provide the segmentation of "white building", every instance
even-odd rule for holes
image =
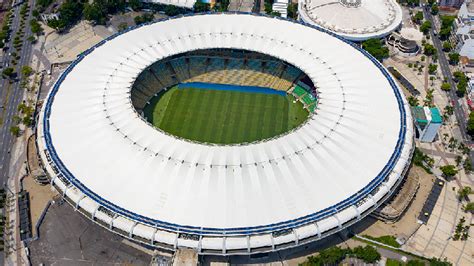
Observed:
[[[378,38],[385,37],[398,28],[399,28],[402,22],[402,10],[398,3],[394,0],[300,0],[298,9],[300,17],[303,21],[310,24],[319,26],[342,36],[347,39],[355,41],[361,41],[372,38]]]
[[[461,62],[462,64],[470,67],[474,66],[474,3],[472,0],[466,0],[462,5],[460,9],[458,14],[458,18],[456,22],[456,39],[457,43],[456,45],[456,49],[461,56]]]
[[[467,24],[469,24],[474,21],[474,4],[472,0],[466,0],[461,6],[458,13],[458,17],[462,23]]]

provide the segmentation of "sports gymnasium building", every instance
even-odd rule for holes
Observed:
[[[221,14],[203,14],[167,19],[133,28],[110,37],[81,54],[62,74],[47,97],[39,117],[38,142],[40,155],[53,185],[75,209],[105,228],[130,239],[168,250],[184,247],[193,248],[200,254],[232,255],[258,253],[286,249],[324,238],[358,222],[379,206],[396,190],[410,162],[413,149],[413,126],[408,104],[401,91],[385,68],[365,51],[327,30],[282,19],[252,14],[225,13]],[[203,135],[226,129],[220,123],[235,126],[229,117],[242,120],[257,119],[254,138],[235,142],[233,138],[215,140],[201,137],[193,126],[201,123]],[[304,121],[279,131],[269,128],[270,135],[260,134],[259,126],[280,118],[271,116],[279,109],[271,109],[270,99],[289,108],[302,108],[306,113]],[[163,107],[152,109],[162,120],[158,127],[146,113],[155,96],[170,99]],[[215,106],[210,116],[225,109],[224,122],[202,121],[202,107]],[[266,114],[261,117],[251,112],[245,117],[247,103]],[[208,101],[219,93],[225,94],[212,104],[198,104]],[[183,112],[193,118],[176,124]],[[227,100],[234,96],[244,104],[238,106]],[[182,127],[193,133],[189,137],[182,135]],[[236,126],[236,136],[247,133],[246,126],[242,132]],[[184,94],[200,96],[191,99]],[[171,132],[167,127],[179,130]]]
[[[388,35],[401,26],[402,22],[402,9],[396,0],[299,0],[298,12],[302,21],[314,25],[318,26],[335,33],[349,40],[356,41],[363,41],[372,38],[381,38]]]

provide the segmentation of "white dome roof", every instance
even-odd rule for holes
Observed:
[[[326,28],[350,40],[357,41],[373,38],[384,37],[397,28],[402,23],[402,10],[398,3],[394,0],[300,0],[299,5],[299,13],[303,21]]]
[[[149,24],[111,38],[78,58],[61,77],[50,94],[43,110],[44,145],[57,168],[82,193],[99,204],[130,219],[183,232],[200,228],[216,234],[235,231],[242,234],[296,226],[320,219],[356,204],[384,182],[390,189],[407,163],[407,147],[411,147],[412,129],[410,114],[405,100],[400,91],[381,64],[356,47],[320,30],[279,19],[254,15],[214,14],[190,16]],[[150,127],[135,111],[130,101],[130,89],[135,79],[146,67],[163,58],[188,51],[209,48],[230,48],[250,50],[270,55],[288,62],[301,69],[311,78],[318,89],[320,99],[317,112],[299,129],[278,138],[254,144],[238,146],[205,145],[178,139]]]

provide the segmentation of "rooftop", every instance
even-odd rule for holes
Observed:
[[[318,25],[341,35],[350,40],[361,40],[376,37],[382,37],[387,35],[394,30],[401,24],[402,18],[402,12],[398,3],[393,0],[341,0],[337,1],[331,0],[300,0],[301,3],[299,9],[302,19],[307,22],[313,24]]]

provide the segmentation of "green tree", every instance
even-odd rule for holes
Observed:
[[[432,75],[436,73],[437,69],[438,66],[435,64],[430,64],[428,68],[429,75],[430,74]]]
[[[168,16],[175,16],[182,13],[182,9],[179,8],[175,6],[171,5],[166,5],[166,7],[164,9],[165,14]]]
[[[452,46],[450,42],[449,41],[445,41],[444,43],[443,41],[443,51],[448,52],[452,49]]]
[[[216,2],[213,9],[215,11],[221,12],[225,12],[228,11],[228,7],[230,3],[230,0],[216,0]]]
[[[86,3],[84,6],[83,11],[84,17],[86,20],[93,21],[97,24],[105,24],[106,20],[106,10],[104,10],[96,3],[98,2],[93,2],[92,4]]]
[[[467,123],[467,132],[470,136],[474,136],[474,112],[471,112],[469,115],[469,117]]]
[[[153,21],[154,17],[155,16],[151,13],[146,13],[141,16],[136,16],[134,19],[134,21],[137,25],[148,22]]]
[[[32,43],[36,43],[37,39],[33,36],[30,36],[26,39]]]
[[[33,71],[33,69],[29,66],[23,66],[21,71],[23,76],[25,76],[26,77],[31,75]]]
[[[32,116],[25,116],[22,121],[25,126],[29,127],[31,126],[33,121],[31,117]]]
[[[456,18],[455,16],[442,16],[440,17],[441,23],[441,25],[439,33],[439,37],[444,40],[448,38],[451,34],[454,22]]]
[[[5,68],[2,72],[2,76],[7,78],[11,78],[15,76],[14,75],[15,73],[13,68],[11,67],[7,67],[9,68]]]
[[[444,176],[450,178],[454,176],[458,173],[458,171],[454,165],[445,165],[438,168],[442,171],[442,172]]]
[[[467,89],[467,81],[461,81],[457,84],[457,88],[456,93],[458,97],[464,97],[465,94]]]
[[[424,35],[425,33],[425,35],[429,33],[429,29],[430,30],[432,26],[430,21],[425,21],[421,24],[420,29],[420,30]]]
[[[445,82],[441,85],[441,89],[444,91],[450,91],[451,87],[451,85],[449,83]]]
[[[353,252],[356,257],[362,260],[367,263],[375,263],[380,260],[381,256],[380,253],[372,246],[368,245],[364,247],[358,247],[354,248]]]
[[[264,10],[266,14],[270,14],[273,10],[272,9],[273,0],[264,0]]]
[[[420,260],[409,260],[406,265],[409,266],[426,266],[425,262],[424,262]],[[401,263],[400,265],[402,265]]]
[[[128,3],[130,7],[134,10],[140,10],[142,6],[141,7],[141,3],[140,0],[129,0]]]
[[[433,4],[431,8],[431,14],[433,15],[437,15],[439,12],[439,8],[437,4]]]
[[[49,6],[53,1],[54,0],[37,0],[36,3],[37,6],[43,9]]]
[[[376,38],[375,38],[364,41],[362,44],[362,48],[364,49],[377,59],[381,61],[389,56],[389,52],[388,48],[384,46],[380,39]]]
[[[460,59],[460,55],[457,53],[450,53],[448,54],[449,62],[452,65],[456,65],[458,64]]]
[[[17,126],[11,126],[10,128],[10,132],[11,132],[13,136],[18,137],[20,136],[20,128]]]
[[[57,20],[55,19],[48,21],[48,26],[56,29],[57,30],[61,31],[73,25],[80,20],[83,14],[83,1],[67,0],[58,8],[59,17],[61,17]]]
[[[417,98],[413,96],[409,96],[408,99],[409,105],[412,106],[418,106],[419,104],[419,102]]]
[[[412,18],[412,21],[416,23],[416,24],[420,24],[423,20],[424,18],[423,13],[422,11],[418,11]]]
[[[125,22],[123,22],[118,25],[118,29],[119,31],[123,31],[128,28],[128,24]]]
[[[425,55],[430,56],[435,54],[436,53],[436,49],[433,45],[429,44],[425,44],[424,47],[424,51],[423,51]]]
[[[337,247],[332,247],[327,249],[320,252],[319,256],[323,265],[334,265],[342,261],[347,253],[347,251],[336,246]]]
[[[291,1],[287,8],[288,17],[293,19],[297,19],[298,15],[298,3],[291,3]]]
[[[43,28],[41,26],[38,22],[37,19],[32,19],[30,20],[31,32],[38,35],[39,35],[43,32]]]
[[[440,258],[432,258],[430,261],[429,265],[432,266],[450,266],[452,265],[450,262],[449,263],[445,257],[444,260],[441,260]]]
[[[474,202],[468,202],[464,207],[464,211],[467,212],[474,212]]]
[[[419,6],[420,2],[420,0],[399,0],[400,3],[405,5],[413,7],[418,6]]]
[[[211,4],[202,2],[202,0],[197,0],[199,1],[196,1],[193,7],[194,11],[197,13],[203,12],[207,12],[210,11],[210,5]]]
[[[458,190],[458,199],[461,200],[467,198],[471,193],[472,195],[472,188],[469,186],[464,186],[463,188]]]

